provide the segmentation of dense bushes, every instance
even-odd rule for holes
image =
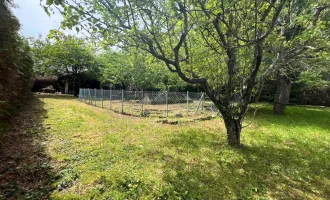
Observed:
[[[301,102],[304,104],[311,105],[315,105],[330,106],[330,87],[323,87],[308,86],[301,88],[301,96],[303,101]]]
[[[8,112],[13,108],[8,109],[6,108],[13,107],[18,107],[22,102],[28,93],[30,93],[31,83],[32,85],[33,65],[33,61],[28,42],[21,38],[18,33],[20,25],[16,17],[12,13],[10,9],[11,3],[5,0],[6,1],[0,1],[0,22],[1,20],[0,29],[0,102],[1,106],[0,113],[0,118],[6,117],[12,112]]]
[[[292,85],[290,97],[290,104],[307,105],[309,105],[330,106],[330,86],[315,86],[301,82],[302,83],[293,83]],[[274,102],[274,98],[276,93],[276,81],[272,80],[270,80],[265,83],[264,88],[260,97],[260,101],[273,102]]]

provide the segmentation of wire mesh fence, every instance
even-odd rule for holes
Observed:
[[[114,90],[92,89],[85,89],[81,88],[79,92],[79,100],[85,103],[95,106],[100,107],[124,114],[128,115],[149,117],[168,118],[174,118],[189,117],[193,118],[197,116],[199,117],[217,115],[218,111],[214,105],[204,93],[182,92],[177,92],[159,91],[155,92],[151,91],[136,91]]]

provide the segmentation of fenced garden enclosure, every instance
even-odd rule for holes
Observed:
[[[134,116],[155,117],[162,118],[201,117],[213,116],[217,115],[218,111],[217,109],[204,93],[183,92],[153,91],[136,91],[114,90],[92,89],[85,89],[81,88],[79,92],[79,100],[91,105],[108,109],[120,113]]]

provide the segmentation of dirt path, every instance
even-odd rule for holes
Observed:
[[[47,113],[43,108],[43,104],[37,97],[32,97],[18,115],[10,120],[8,130],[4,133],[0,133],[0,199],[49,199],[53,176],[52,170],[48,162],[49,160],[46,155],[43,147],[44,143],[42,138],[44,131],[47,127],[44,127],[42,123],[44,118],[47,118]]]

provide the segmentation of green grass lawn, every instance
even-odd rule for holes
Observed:
[[[51,163],[57,176],[57,180],[54,184],[55,189],[50,197],[54,199],[330,199],[330,109],[314,107],[288,107],[285,116],[273,116],[270,104],[259,104],[257,113],[252,124],[242,132],[242,141],[243,147],[239,149],[233,149],[226,144],[225,130],[223,123],[220,119],[175,125],[157,123],[151,118],[140,118],[120,115],[110,111],[90,106],[68,97],[40,96],[47,116],[43,120],[46,136],[45,148],[47,153],[51,158]],[[246,121],[252,118],[248,116]]]

